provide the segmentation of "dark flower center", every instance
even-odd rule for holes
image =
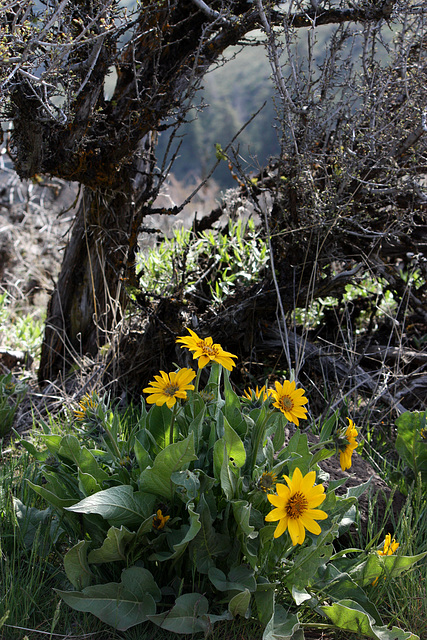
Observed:
[[[304,494],[300,492],[297,492],[291,496],[288,501],[285,508],[288,517],[292,519],[296,519],[303,515],[308,508],[308,502]]]
[[[283,409],[283,410],[288,411],[292,410],[294,405],[292,399],[288,396],[284,396],[280,398],[280,403]]]
[[[214,358],[219,355],[218,354],[218,349],[213,345],[207,345],[205,341],[200,341],[197,346],[203,351],[203,353],[209,357]]]
[[[164,394],[169,396],[172,397],[176,394],[175,393],[179,391],[179,385],[170,383],[164,387],[163,392]]]

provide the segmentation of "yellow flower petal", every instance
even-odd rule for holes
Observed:
[[[274,532],[273,537],[276,538],[280,537],[286,530],[288,526],[288,518],[284,516],[279,522]]]

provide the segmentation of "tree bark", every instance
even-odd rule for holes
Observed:
[[[65,252],[59,278],[49,303],[39,370],[39,382],[56,378],[59,373],[65,375],[77,357],[84,355],[95,356],[100,347],[109,341],[111,333],[120,321],[126,306],[126,293],[124,283],[134,281],[135,252],[137,247],[137,236],[145,211],[145,203],[151,193],[155,137],[151,135],[144,144],[150,151],[133,163],[133,171],[129,170],[135,177],[124,184],[122,190],[112,192],[101,188],[97,189],[83,187],[78,203],[70,240]]]

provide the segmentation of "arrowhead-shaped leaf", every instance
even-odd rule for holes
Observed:
[[[118,561],[126,562],[126,556],[125,551],[130,542],[135,538],[137,534],[122,526],[121,528],[112,527],[108,530],[107,537],[100,548],[92,550],[89,554],[88,559],[89,563],[97,564]]]
[[[138,525],[150,515],[153,511],[155,498],[151,495],[140,492],[135,492],[131,486],[127,485],[112,487],[85,498],[79,502],[67,508],[67,510],[79,513],[100,515],[112,525],[122,526]]]
[[[156,605],[155,601],[160,599],[161,594],[150,572],[140,567],[132,567],[123,571],[121,583],[110,583],[87,587],[79,592],[57,591],[67,604],[78,611],[90,612],[106,623],[119,630],[124,631],[133,626],[147,620],[148,616],[155,615]]]

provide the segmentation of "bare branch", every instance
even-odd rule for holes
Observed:
[[[193,3],[207,16],[212,20],[218,21],[222,24],[227,26],[236,21],[236,16],[230,15],[227,19],[217,11],[211,8],[202,0],[192,0]]]

